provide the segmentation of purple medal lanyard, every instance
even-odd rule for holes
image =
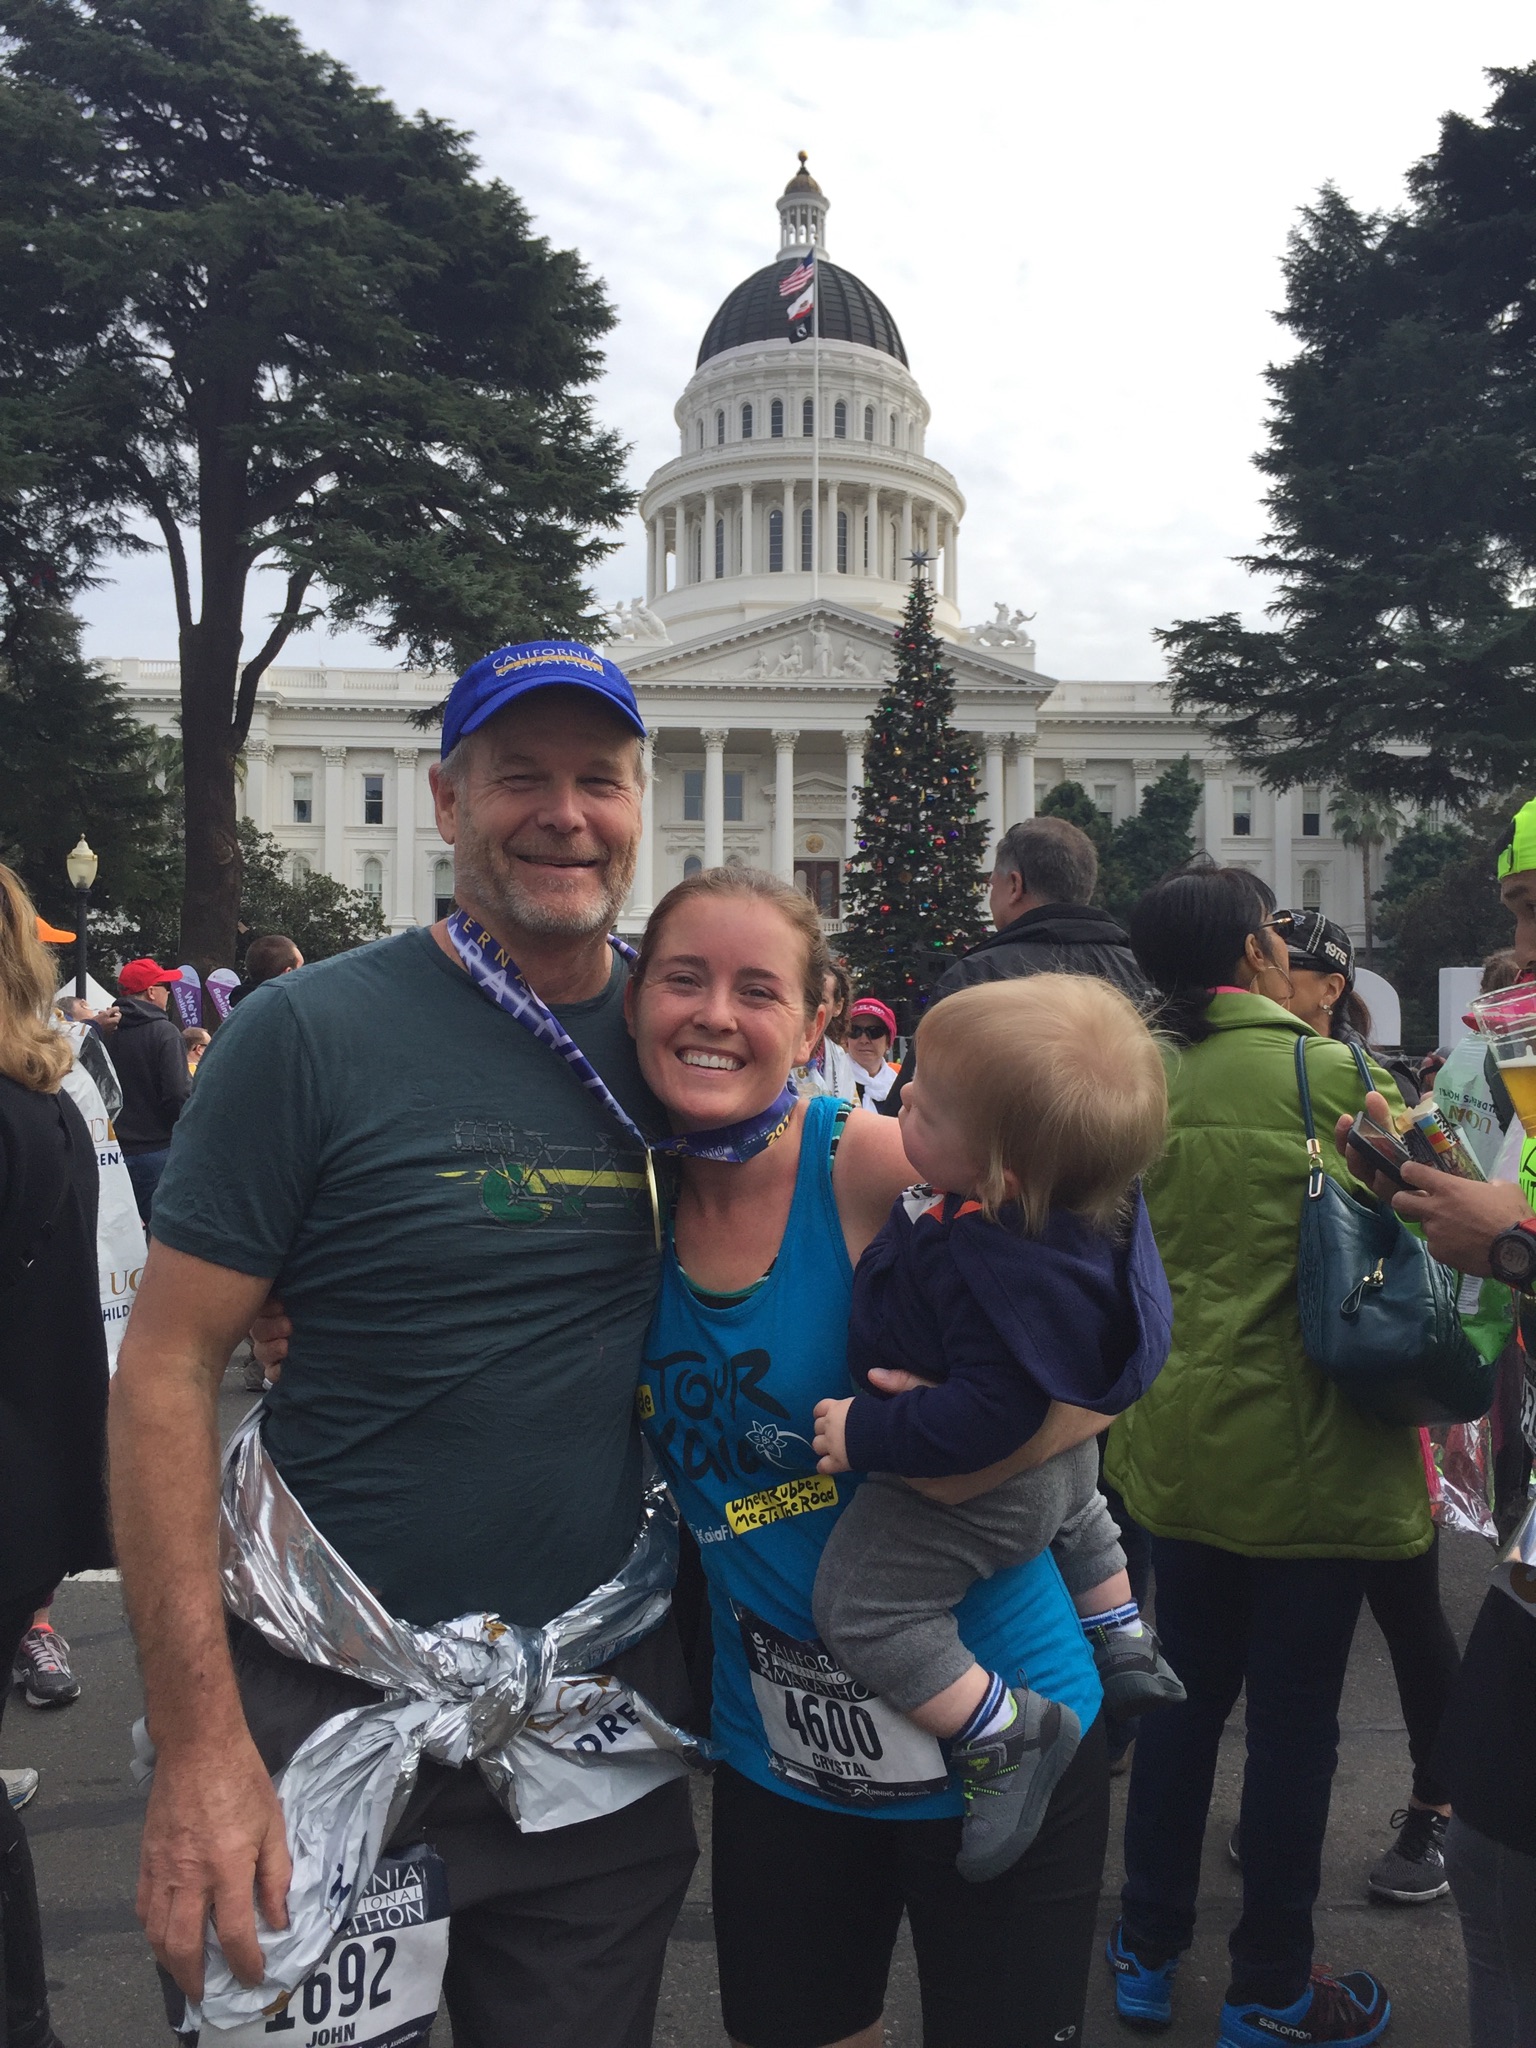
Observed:
[[[582,1086],[595,1097],[643,1151],[657,1248],[662,1244],[661,1203],[654,1170],[655,1157],[685,1157],[744,1164],[776,1140],[788,1126],[797,1100],[789,1084],[763,1112],[728,1126],[656,1139],[647,1136],[615,1097],[599,1073],[545,1003],[532,990],[507,951],[483,925],[458,908],[447,918],[447,934],[458,958],[478,990],[565,1061]],[[638,958],[634,949],[613,933],[607,943],[631,964]]]

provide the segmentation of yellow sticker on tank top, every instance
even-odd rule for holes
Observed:
[[[652,1420],[655,1414],[655,1402],[650,1388],[644,1384],[637,1388],[636,1399],[637,1411],[641,1420]]]
[[[816,1474],[792,1480],[725,1504],[724,1516],[734,1535],[744,1535],[780,1521],[837,1504],[839,1496],[835,1478],[829,1475]]]

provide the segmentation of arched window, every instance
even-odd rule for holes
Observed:
[[[814,408],[813,399],[805,398],[802,404],[802,437],[812,437],[815,431]]]
[[[376,857],[371,856],[363,862],[362,877],[362,892],[376,905],[381,904],[383,889],[383,863]]]
[[[1321,871],[1313,866],[1303,870],[1301,895],[1302,907],[1309,910],[1322,910],[1322,880]]]
[[[770,572],[782,572],[784,568],[784,515],[782,509],[774,509],[768,515],[768,567]]]
[[[771,402],[770,413],[770,432],[772,438],[783,438],[785,429],[784,412],[784,402],[780,399],[775,399]]]
[[[726,439],[725,422],[725,414],[723,410],[717,410],[715,426],[716,430],[716,445],[723,445]]]
[[[308,857],[302,854],[296,854],[293,858],[291,865],[292,880],[296,883],[300,883],[312,874],[312,865]]]
[[[716,518],[714,530],[713,571],[716,580],[725,576],[725,527],[723,518]]]
[[[811,508],[807,506],[802,508],[800,520],[801,528],[801,556],[800,567],[802,572],[810,572],[813,566],[813,521]]]
[[[838,399],[834,407],[834,438],[847,439],[848,410],[846,400]]]
[[[896,412],[891,412],[889,422],[889,437],[891,446],[896,446],[898,438],[898,422]],[[702,444],[702,426],[701,428],[701,446]]]
[[[849,566],[849,514],[845,511],[840,510],[837,514],[837,569],[839,573],[847,573]]]
[[[451,859],[439,857],[433,865],[434,918],[440,920],[451,914],[455,903],[453,879],[453,865]]]
[[[702,871],[703,863],[701,858],[697,855],[691,855],[685,858],[683,866],[683,879],[691,879]]]
[[[866,405],[864,412],[864,438],[866,442],[873,442],[875,435],[875,411],[873,405]]]
[[[741,439],[753,439],[753,407],[749,402],[741,406]]]

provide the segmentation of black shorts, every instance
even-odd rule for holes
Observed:
[[[715,1772],[712,1839],[714,1915],[723,2016],[729,2037],[749,2048],[824,2048],[878,2021],[903,1908],[909,1919],[919,1969],[925,2048],[1048,2048],[1080,2042],[1109,1823],[1108,1768],[1102,1716],[1088,1729],[1028,1854],[1004,1877],[976,1886],[955,1873],[960,1820],[884,1820],[827,1811],[766,1790],[725,1765]]]

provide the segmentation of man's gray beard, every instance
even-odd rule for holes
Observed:
[[[612,930],[628,896],[637,866],[638,844],[611,859],[606,870],[604,892],[596,905],[586,908],[556,906],[536,898],[523,888],[514,861],[491,842],[472,834],[461,834],[454,849],[456,891],[471,895],[478,913],[493,921],[538,937],[586,938]]]

